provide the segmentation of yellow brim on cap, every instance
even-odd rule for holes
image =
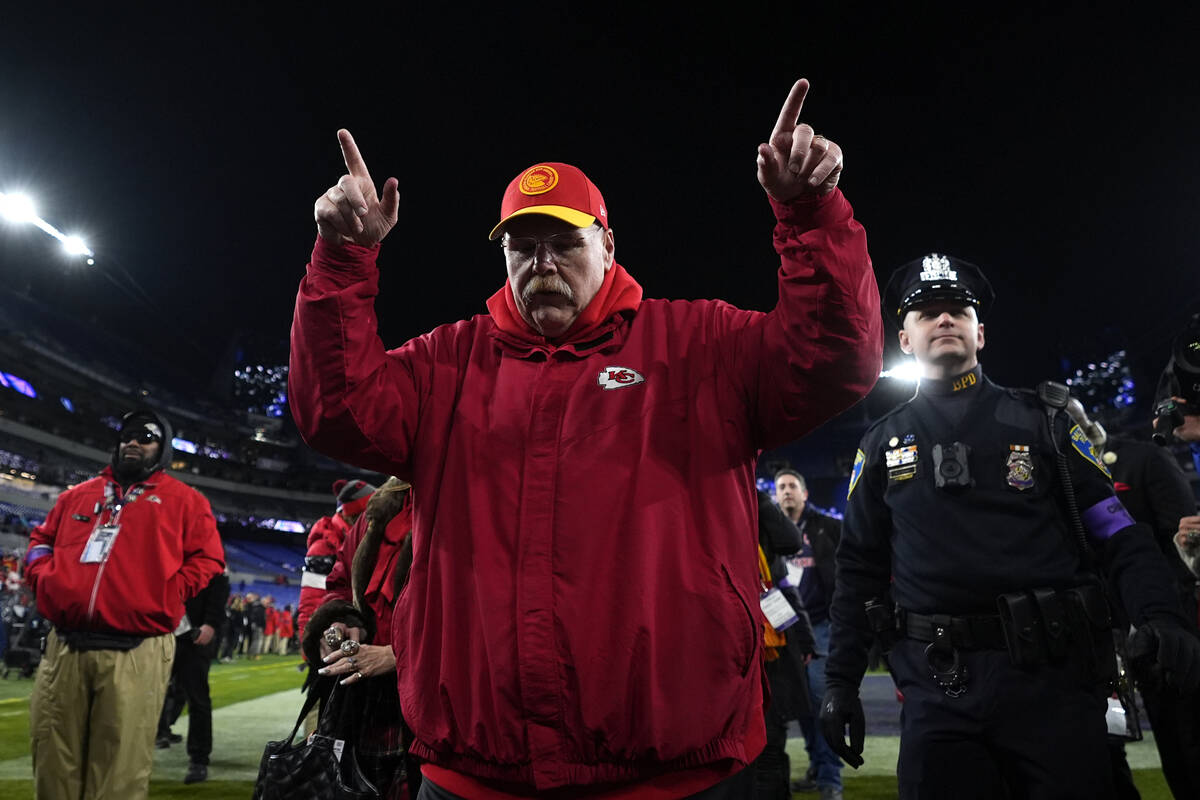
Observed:
[[[545,205],[520,208],[498,223],[489,234],[489,240],[494,240],[500,236],[504,225],[515,217],[528,214],[540,214],[555,217],[579,228],[590,227],[597,219],[593,216],[569,207],[554,205]]]

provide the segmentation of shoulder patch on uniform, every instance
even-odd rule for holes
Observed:
[[[1069,434],[1072,446],[1081,456],[1099,469],[1111,481],[1111,473],[1098,454],[1090,441],[1078,425],[1073,425],[1070,429]]]
[[[852,494],[863,471],[865,460],[865,455],[863,449],[858,449],[851,473],[847,497],[848,500]]]

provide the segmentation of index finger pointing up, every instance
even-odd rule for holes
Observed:
[[[790,133],[796,126],[810,85],[807,79],[801,78],[794,84],[781,110],[776,125],[772,132],[772,139],[779,134],[785,132]]]
[[[369,171],[353,138],[349,131],[345,129],[340,129],[337,134],[344,159],[345,165],[350,175],[370,179]]]

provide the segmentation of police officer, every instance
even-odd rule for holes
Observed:
[[[1004,389],[984,378],[978,360],[992,288],[977,266],[935,253],[896,270],[885,291],[885,310],[896,315],[901,350],[914,356],[924,372],[916,396],[875,423],[864,436],[853,468],[837,565],[826,692],[820,714],[823,732],[836,752],[855,768],[862,763],[864,724],[858,691],[874,634],[895,639],[888,663],[904,699],[898,773],[901,798],[975,797],[1106,798],[1113,796],[1105,742],[1106,683],[1112,676],[1112,639],[1102,575],[1122,599],[1132,621],[1156,632],[1158,659],[1179,685],[1191,691],[1200,683],[1200,643],[1186,631],[1167,567],[1148,529],[1135,523],[1115,497],[1107,469],[1081,428],[1065,414],[1065,387],[1048,385],[1046,393]],[[875,603],[890,587],[897,607],[882,623]]]

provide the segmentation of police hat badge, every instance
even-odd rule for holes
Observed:
[[[895,323],[902,326],[906,311],[923,304],[938,301],[960,302],[974,306],[979,317],[983,319],[994,299],[994,291],[979,267],[955,257],[936,253],[932,253],[901,266],[893,272],[884,290],[884,310],[895,314]]]

